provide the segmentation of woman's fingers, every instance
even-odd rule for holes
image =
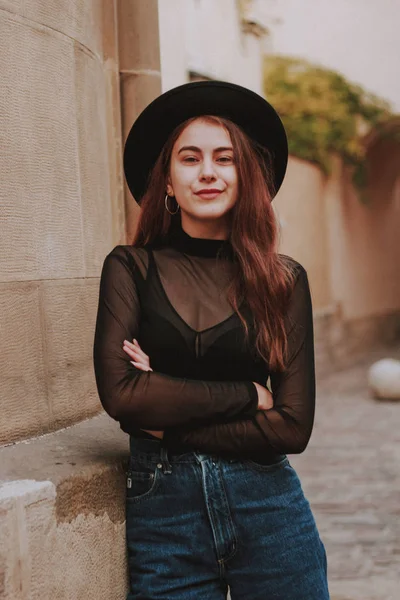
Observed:
[[[132,364],[137,368],[144,371],[154,371],[150,367],[142,363],[137,362],[133,361],[130,361],[131,363]]]
[[[124,344],[128,346],[130,349],[134,350],[141,356],[146,359],[150,358],[146,355],[140,347],[138,343],[134,344],[128,341],[129,340],[124,340]]]
[[[124,343],[123,348],[132,358],[136,358],[139,359],[144,362],[148,361],[148,357],[142,352],[142,353],[137,350],[137,348],[130,346],[125,342]]]
[[[138,359],[139,357],[135,350],[133,350],[124,343],[123,349],[130,357],[134,359]]]
[[[140,348],[136,340],[134,340],[135,344],[133,344],[127,340],[124,340],[123,350],[132,358],[136,360],[130,361],[134,366],[144,371],[153,371],[150,366],[150,362],[149,358]]]

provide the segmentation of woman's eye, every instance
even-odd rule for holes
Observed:
[[[219,162],[226,163],[231,162],[233,161],[233,157],[226,156],[224,157],[220,157],[216,159],[218,163]],[[198,162],[198,158],[196,157],[192,157],[188,156],[183,158],[183,162],[190,163]]]

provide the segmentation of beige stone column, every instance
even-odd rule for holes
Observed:
[[[161,93],[160,49],[159,42],[158,7],[157,0],[119,0],[118,5],[119,66],[120,70],[121,94],[122,129],[123,142],[125,140],[132,124],[139,113],[156,97]],[[126,230],[128,244],[134,235],[139,208],[133,199],[125,183],[125,190]]]
[[[112,235],[113,245],[125,243],[125,213],[122,156],[121,109],[119,69],[118,27],[117,0],[102,0],[103,54],[106,97],[106,105],[107,109],[105,114],[107,130],[110,186],[110,199],[112,214]]]
[[[103,61],[103,24],[102,3],[95,0],[71,3],[64,0],[57,3],[57,11],[47,2],[8,2],[0,0],[0,52],[2,68],[2,88],[5,94],[0,113],[1,144],[4,149],[0,168],[1,188],[0,213],[0,324],[2,360],[0,366],[0,402],[2,413],[0,424],[0,445],[57,430],[98,413],[101,408],[94,382],[92,349],[98,294],[98,277],[105,256],[113,246],[110,169],[110,145],[107,128],[107,94]]]

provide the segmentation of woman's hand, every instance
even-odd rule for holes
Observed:
[[[135,359],[130,361],[133,365],[141,370],[146,371],[153,371],[150,367],[150,360],[148,356],[143,352],[138,343],[136,339],[133,339],[133,343],[129,342],[128,340],[124,340],[123,350],[133,359]]]
[[[129,342],[128,340],[124,340],[123,350],[132,358],[135,359],[130,361],[135,367],[141,370],[146,371],[153,371],[150,366],[150,361],[149,356],[144,353],[140,347],[136,339],[133,339],[133,343]],[[152,431],[142,429],[158,438],[163,438],[164,432],[162,431]]]
[[[253,382],[257,388],[258,396],[258,410],[267,410],[273,408],[273,397],[270,391],[265,387],[261,385],[256,382]]]

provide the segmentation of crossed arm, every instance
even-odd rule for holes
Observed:
[[[164,430],[164,436],[172,446],[176,442],[201,451],[244,457],[271,453],[300,453],[307,447],[313,426],[315,405],[315,380],[312,313],[311,298],[306,271],[301,267],[293,290],[288,312],[288,322],[292,324],[288,337],[289,350],[287,367],[283,373],[271,373],[271,383],[274,405],[268,410],[258,410],[258,396],[255,383],[246,381],[200,381],[172,377],[152,371],[141,372],[139,368],[130,365],[130,360],[123,348],[123,342],[137,335],[140,311],[134,278],[135,264],[128,252],[119,245],[106,257],[102,272],[94,349],[95,374],[100,398],[106,411],[115,419],[130,419],[136,427],[149,430]]]
[[[301,267],[292,293],[287,315],[288,333],[288,360],[284,372],[270,372],[273,406],[267,410],[257,410],[256,414],[248,418],[236,418],[230,422],[209,424],[195,429],[190,427],[172,428],[164,432],[168,439],[174,439],[200,451],[243,458],[248,457],[260,457],[272,454],[297,454],[304,451],[310,439],[314,422],[316,393],[313,319],[311,295],[306,271]]]

